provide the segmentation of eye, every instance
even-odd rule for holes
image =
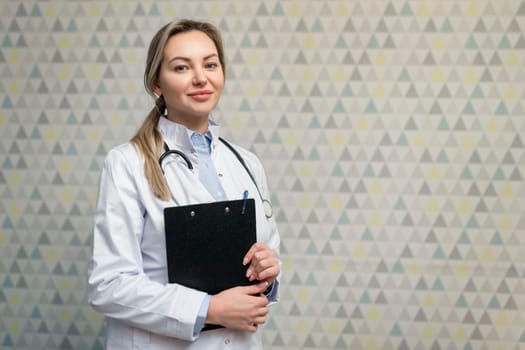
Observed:
[[[183,65],[177,65],[173,67],[173,70],[177,72],[182,72],[187,70],[188,68],[187,66]]]
[[[215,69],[219,67],[219,64],[216,62],[209,62],[205,64],[206,69]]]

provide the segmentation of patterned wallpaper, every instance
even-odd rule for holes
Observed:
[[[262,334],[267,349],[525,349],[525,18],[525,2],[516,0],[433,0],[192,1],[0,1],[0,349],[102,349],[104,320],[85,303],[85,272],[100,165],[108,149],[130,138],[152,104],[142,88],[145,49],[153,33],[169,19],[187,17],[214,21],[223,30],[229,65],[226,91],[214,118],[224,127],[225,137],[256,152],[266,166],[282,240],[283,265],[282,302],[274,307]]]

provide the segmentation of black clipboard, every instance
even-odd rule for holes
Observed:
[[[164,208],[166,246],[168,277],[169,283],[178,283],[185,286],[206,292],[212,295],[234,286],[244,286],[256,283],[258,281],[249,281],[246,275],[247,266],[242,265],[243,258],[249,249],[256,241],[255,199],[234,200]]]

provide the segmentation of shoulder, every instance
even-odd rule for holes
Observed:
[[[131,142],[128,142],[114,147],[107,153],[104,164],[105,168],[129,168],[129,170],[133,170],[138,167],[142,165],[143,161],[141,156],[136,148]]]
[[[242,158],[250,167],[255,168],[262,168],[262,164],[258,157],[252,152],[243,147],[231,142],[227,140],[221,139],[227,142],[227,144],[223,143],[225,142],[220,142],[228,152],[230,152],[228,149],[228,144],[232,146],[234,150],[238,152],[239,156],[243,157]]]

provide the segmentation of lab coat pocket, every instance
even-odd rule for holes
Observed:
[[[133,345],[132,349],[136,349],[145,350],[150,349],[151,341],[151,333],[140,329],[134,328],[132,337],[133,341]]]

